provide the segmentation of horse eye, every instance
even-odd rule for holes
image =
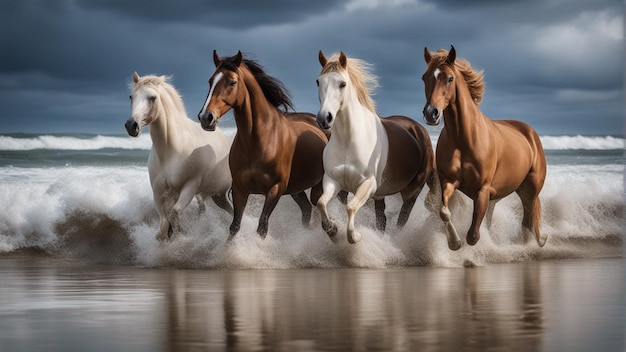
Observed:
[[[236,80],[232,80],[230,83],[230,86],[235,86],[237,82]]]
[[[452,76],[448,78],[448,83],[452,82],[454,78],[453,76]]]
[[[346,86],[346,82],[344,81],[342,81],[339,86],[340,88],[344,88]]]
[[[156,96],[150,96],[147,98],[151,101],[149,102],[154,102],[156,100]]]

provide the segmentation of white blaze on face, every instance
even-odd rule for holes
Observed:
[[[208,104],[209,104],[215,88],[221,78],[223,77],[223,73],[221,72],[219,72],[214,78],[213,83],[211,87],[208,95],[203,108],[203,113],[206,112],[207,107],[208,109]]]
[[[436,81],[438,77],[438,76],[441,72],[442,71],[438,68],[434,71],[434,76]]]

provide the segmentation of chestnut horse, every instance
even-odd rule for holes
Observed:
[[[535,130],[525,123],[514,120],[489,120],[479,109],[484,89],[483,73],[475,71],[467,61],[456,58],[456,52],[453,46],[449,52],[442,49],[432,54],[426,47],[423,54],[428,67],[422,78],[425,85],[426,103],[423,112],[426,123],[436,126],[443,116],[444,125],[437,143],[436,156],[437,171],[442,189],[442,206],[439,215],[446,225],[448,245],[451,250],[459,250],[461,242],[451,221],[451,214],[448,208],[448,201],[457,188],[473,200],[474,208],[471,225],[467,233],[467,243],[473,246],[480,238],[480,226],[488,208],[493,212],[493,204],[488,204],[515,192],[520,196],[524,213],[522,223],[526,236],[534,236],[540,248],[546,243],[547,235],[540,234],[541,206],[539,197],[546,175],[546,160],[540,139]]]
[[[370,95],[377,84],[376,77],[369,72],[369,65],[361,60],[347,57],[343,52],[328,59],[321,50],[318,57],[323,70],[317,80],[320,109],[317,115],[317,122],[321,129],[333,132],[323,154],[324,168],[323,193],[317,204],[322,218],[322,227],[332,239],[337,234],[337,227],[329,218],[327,211],[327,202],[341,189],[354,193],[353,197],[347,205],[348,219],[347,238],[350,243],[357,243],[362,237],[354,228],[355,215],[368,199],[374,198],[377,228],[384,232],[386,222],[384,196],[400,193],[403,201],[397,222],[399,229],[405,225],[415,202],[425,183],[429,180],[429,185],[434,185],[434,154],[430,138],[425,128],[414,120],[404,116],[379,117]]]
[[[210,88],[205,102],[198,116],[203,128],[210,131],[214,130],[220,118],[233,108],[237,130],[230,152],[230,168],[233,179],[232,190],[234,214],[230,230],[229,241],[239,231],[243,212],[250,194],[265,194],[265,200],[256,232],[263,238],[267,235],[269,218],[282,194],[290,194],[302,210],[302,223],[306,225],[310,223],[312,205],[304,190],[311,188],[310,199],[315,204],[322,192],[321,182],[323,174],[322,152],[328,141],[327,136],[317,128],[313,113],[285,113],[288,108],[294,109],[287,91],[280,81],[266,74],[261,66],[253,60],[243,58],[240,51],[232,57],[222,58],[214,50],[213,57],[216,69],[209,81]]]

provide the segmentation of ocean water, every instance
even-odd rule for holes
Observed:
[[[387,202],[388,230],[382,234],[375,230],[373,205],[368,203],[357,215],[356,223],[364,238],[358,245],[349,245],[345,239],[346,211],[337,200],[330,201],[330,213],[339,226],[340,243],[332,243],[321,228],[319,216],[315,210],[311,227],[302,226],[298,209],[291,197],[283,197],[271,217],[268,237],[263,241],[255,231],[264,198],[252,195],[246,209],[240,233],[230,245],[225,244],[231,217],[208,200],[206,213],[200,213],[198,205],[193,201],[183,214],[183,233],[162,244],[155,240],[158,218],[153,202],[146,163],[151,145],[149,134],[145,131],[138,139],[122,135],[64,134],[51,135],[17,134],[0,134],[0,254],[33,250],[63,258],[84,260],[90,262],[146,267],[209,268],[260,268],[273,269],[296,268],[389,268],[413,266],[460,267],[470,262],[476,265],[550,259],[620,257],[623,253],[624,209],[624,139],[616,136],[541,136],[548,162],[548,176],[540,196],[543,208],[542,231],[550,235],[544,248],[539,248],[534,241],[525,243],[521,234],[521,204],[514,194],[497,203],[492,225],[483,224],[480,243],[472,247],[465,245],[457,252],[448,251],[443,225],[438,216],[430,213],[423,205],[426,191],[422,192],[406,226],[400,230],[394,226],[400,206],[399,196],[389,197]],[[471,220],[472,203],[464,195],[458,195],[451,206],[453,221],[463,239]],[[234,129],[226,128],[227,134],[234,135]]]

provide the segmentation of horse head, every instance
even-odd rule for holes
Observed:
[[[427,69],[422,78],[425,85],[426,103],[423,112],[423,116],[426,123],[430,125],[438,125],[443,115],[443,111],[454,101],[456,89],[455,84],[455,65],[456,53],[455,48],[451,45],[451,50],[447,53],[443,50],[439,50],[436,55],[431,54],[425,46],[424,51],[424,58],[427,65]]]
[[[154,84],[149,84],[156,80],[164,81],[165,77],[146,76],[140,77],[137,72],[134,72],[133,77],[132,91],[130,96],[131,104],[131,114],[125,124],[126,129],[128,134],[133,137],[137,137],[145,126],[153,122],[158,117],[158,105],[159,93]]]
[[[350,80],[347,71],[347,56],[341,51],[337,59],[330,62],[320,49],[318,56],[322,68],[322,72],[316,81],[318,88],[318,95],[320,102],[320,108],[316,119],[319,126],[322,130],[330,130],[333,126],[337,114],[343,103],[347,89],[348,83]]]
[[[198,118],[201,124],[202,128],[208,131],[214,131],[221,117],[227,113],[231,108],[236,107],[242,104],[244,98],[245,84],[239,73],[239,68],[244,60],[240,50],[234,57],[222,59],[214,49],[213,54],[213,58],[216,69],[208,81],[209,85],[209,91],[204,104],[201,110],[198,114]]]

